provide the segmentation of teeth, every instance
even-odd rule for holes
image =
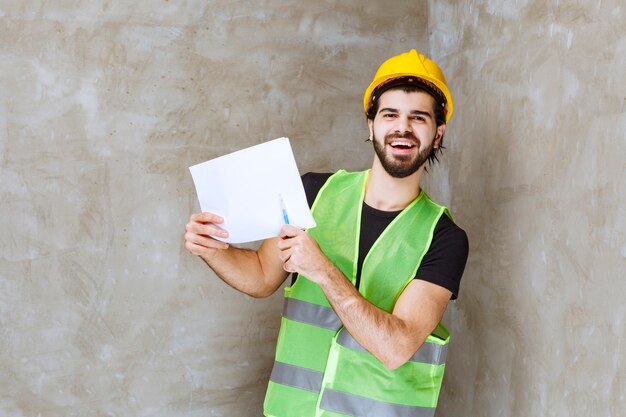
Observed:
[[[392,141],[391,143],[390,141],[390,146],[394,146],[393,147],[397,146],[410,147],[408,148],[415,146],[412,143],[403,141]]]

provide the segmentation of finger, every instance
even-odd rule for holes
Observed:
[[[220,216],[216,214],[207,212],[202,212],[200,213],[196,213],[191,215],[190,220],[194,222],[209,223],[213,223],[220,224],[224,222],[224,219]]]
[[[220,249],[210,248],[208,248],[194,243],[189,241],[185,241],[185,247],[191,254],[199,256],[206,255],[211,255]]]
[[[219,250],[228,249],[228,243],[221,242],[221,241],[210,238],[204,236],[196,235],[192,233],[186,233],[185,236],[185,243],[189,243],[203,248],[214,250]]]
[[[195,255],[199,255],[199,253],[197,253],[201,250],[205,250],[207,248],[203,248],[189,241],[185,241],[184,245],[186,250],[190,252],[191,254]]]
[[[207,248],[214,249],[226,249],[230,246],[227,243],[208,237],[190,232],[185,233],[185,241]]]
[[[289,262],[287,262],[283,264],[283,268],[286,272],[293,273],[297,272],[291,265]]]
[[[277,241],[277,247],[282,251],[289,249],[292,245],[290,241],[286,239],[283,238],[283,239]]]
[[[206,224],[195,222],[189,222],[186,226],[186,231],[194,233],[199,235],[220,237],[221,238],[227,238],[230,234],[225,230],[220,228],[212,224]]]
[[[283,251],[281,251],[280,255],[279,253],[279,258],[283,263],[288,262],[291,258],[291,252],[287,250]]]
[[[305,233],[300,229],[298,229],[298,228],[291,225],[284,225],[281,229],[280,233],[280,237],[284,239],[294,237],[301,233]]]

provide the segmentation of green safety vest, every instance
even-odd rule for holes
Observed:
[[[393,371],[388,369],[356,341],[344,327],[319,286],[303,276],[299,276],[292,287],[285,288],[285,302],[277,344],[275,360],[264,403],[264,415],[273,417],[433,417],[443,376],[450,333],[440,323],[408,362]],[[430,246],[435,226],[443,213],[450,215],[445,208],[435,203],[422,191],[418,197],[398,215],[379,237],[365,258],[362,268],[359,293],[371,303],[385,311],[391,313],[398,297],[415,276],[422,259]],[[362,208],[368,171],[351,173],[342,170],[331,176],[319,192],[312,209],[318,227],[306,231],[315,239],[326,256],[355,284]]]

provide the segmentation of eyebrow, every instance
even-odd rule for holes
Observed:
[[[412,115],[418,115],[425,116],[432,119],[433,117],[429,112],[420,110],[413,110],[409,113]],[[379,110],[379,114],[386,111],[395,113],[399,113],[399,110],[394,108],[390,108],[386,107],[388,108],[383,108]]]

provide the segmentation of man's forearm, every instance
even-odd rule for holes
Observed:
[[[387,367],[393,369],[404,363],[415,351],[420,346],[415,343],[415,335],[411,334],[403,320],[378,308],[366,300],[343,274],[330,261],[325,269],[325,278],[320,281],[320,285],[326,296],[344,325],[353,337],[365,348],[376,357]]]
[[[257,251],[238,248],[229,245],[228,249],[215,252],[212,256],[200,256],[207,264],[225,283],[239,291],[254,297],[265,297],[271,295],[276,289],[268,283],[268,280],[263,268],[263,264],[259,256]]]

